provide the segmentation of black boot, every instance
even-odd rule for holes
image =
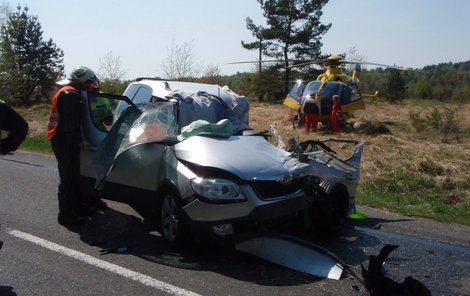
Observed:
[[[98,209],[94,207],[87,204],[80,204],[75,210],[74,212],[79,216],[84,217],[88,217],[93,215],[97,213],[98,211]]]
[[[59,213],[58,216],[58,224],[62,225],[63,226],[67,226],[82,225],[86,223],[86,219],[77,215],[73,213],[68,214],[66,215],[63,213]]]
[[[99,197],[93,197],[90,201],[90,205],[95,208],[99,209],[103,209],[107,208],[107,203],[104,201]]]

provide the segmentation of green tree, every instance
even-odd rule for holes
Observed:
[[[286,96],[282,86],[282,78],[278,71],[272,68],[269,68],[262,71],[261,74],[257,73],[250,73],[250,75],[245,76],[243,81],[245,86],[244,92],[248,92],[248,96],[252,97],[256,97],[258,101],[267,101],[272,103]],[[260,99],[260,95],[262,96]]]
[[[44,41],[42,37],[43,32],[37,16],[32,16],[28,14],[28,7],[21,8],[18,4],[16,12],[9,14],[4,25],[2,25],[0,35],[1,38],[0,43],[1,57],[0,62],[0,87],[9,94],[10,103],[26,105],[32,103],[32,94],[35,86],[38,82],[45,90],[51,89],[57,79],[62,76],[64,71],[63,60],[63,51],[56,46],[52,39]]]
[[[463,103],[470,102],[470,87],[467,85],[460,85],[454,90],[452,95],[452,99],[460,103]]]
[[[310,60],[319,57],[321,53],[321,38],[330,28],[331,24],[325,25],[320,22],[320,17],[323,15],[321,10],[328,0],[258,0],[264,12],[263,14],[267,21],[268,27],[258,26],[249,18],[246,19],[247,28],[257,40],[250,43],[241,42],[244,48],[250,50],[259,50],[261,60],[261,54],[268,57],[282,60],[284,71],[284,93],[288,92],[290,77],[290,62],[294,60]]]
[[[408,85],[409,94],[410,96],[415,98],[430,99],[432,96],[432,86],[429,81],[429,77],[425,74],[421,74],[416,81],[409,82]]]
[[[400,71],[396,69],[390,69],[389,72],[387,83],[385,89],[385,97],[388,101],[393,102],[399,101],[403,99],[404,98],[405,90],[405,81],[404,79],[401,75]]]

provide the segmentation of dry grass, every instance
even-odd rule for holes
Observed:
[[[253,127],[260,130],[265,130],[269,128],[269,124],[275,123],[279,132],[286,141],[293,136],[298,142],[308,139],[322,139],[333,137],[352,139],[362,139],[366,141],[361,170],[361,188],[366,184],[371,184],[387,178],[386,176],[398,172],[405,172],[417,177],[425,177],[435,182],[436,186],[442,190],[442,199],[444,203],[451,205],[470,205],[470,116],[463,116],[470,113],[470,104],[458,106],[434,102],[429,105],[418,105],[413,101],[408,101],[398,104],[391,104],[376,101],[367,105],[367,109],[356,112],[348,121],[354,124],[355,129],[350,132],[333,135],[325,131],[308,135],[301,129],[293,129],[291,118],[292,114],[285,106],[254,103],[250,104],[250,122]],[[436,106],[431,104],[439,104],[438,108],[453,108],[457,111],[455,116],[460,123],[461,133],[458,140],[451,140],[446,143],[442,141],[442,134],[435,132],[429,134],[416,132],[411,124],[409,116],[410,112],[428,112]],[[343,147],[335,147],[340,156],[350,155],[348,150],[341,154]]]
[[[29,136],[34,137],[45,136],[49,112],[49,108],[50,108],[49,104],[41,104],[30,107],[17,110],[27,119],[29,126]]]

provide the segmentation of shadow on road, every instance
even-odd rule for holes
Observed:
[[[130,248],[122,255],[132,255],[155,263],[183,269],[209,271],[217,273],[243,281],[270,286],[285,286],[312,283],[322,279],[277,265],[264,260],[238,251],[231,245],[212,243],[188,243],[192,245],[180,250],[171,249],[156,230],[157,225],[154,216],[151,212],[141,207],[134,206],[133,208],[142,218],[117,211],[110,207],[91,217],[89,223],[80,226],[70,227],[68,229],[79,234],[82,241],[92,246],[96,246],[101,249],[126,247]],[[369,221],[349,221],[344,229],[338,236],[318,238],[304,238],[311,242],[329,250],[335,254],[348,265],[357,267],[369,258],[364,252],[364,248],[378,246],[381,242],[376,238],[354,230],[354,225],[359,224],[371,227],[392,221],[368,218]]]

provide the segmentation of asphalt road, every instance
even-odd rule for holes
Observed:
[[[0,253],[0,295],[270,295],[368,295],[360,283],[346,272],[340,280],[319,278],[289,269],[237,251],[228,246],[190,245],[183,251],[176,251],[168,248],[156,230],[151,220],[142,218],[138,210],[124,204],[108,201],[109,208],[93,216],[86,225],[67,229],[57,224],[57,208],[56,193],[58,177],[54,156],[25,152],[18,152],[13,155],[0,157],[0,238],[4,243]],[[359,273],[361,263],[367,263],[368,256],[377,254],[385,244],[397,244],[401,246],[391,253],[384,266],[388,276],[399,282],[409,275],[422,282],[436,295],[470,295],[470,227],[446,224],[428,220],[401,216],[369,208],[360,208],[371,215],[367,220],[350,221],[338,237],[312,241],[331,251]],[[100,249],[129,246],[128,253],[100,255]]]

